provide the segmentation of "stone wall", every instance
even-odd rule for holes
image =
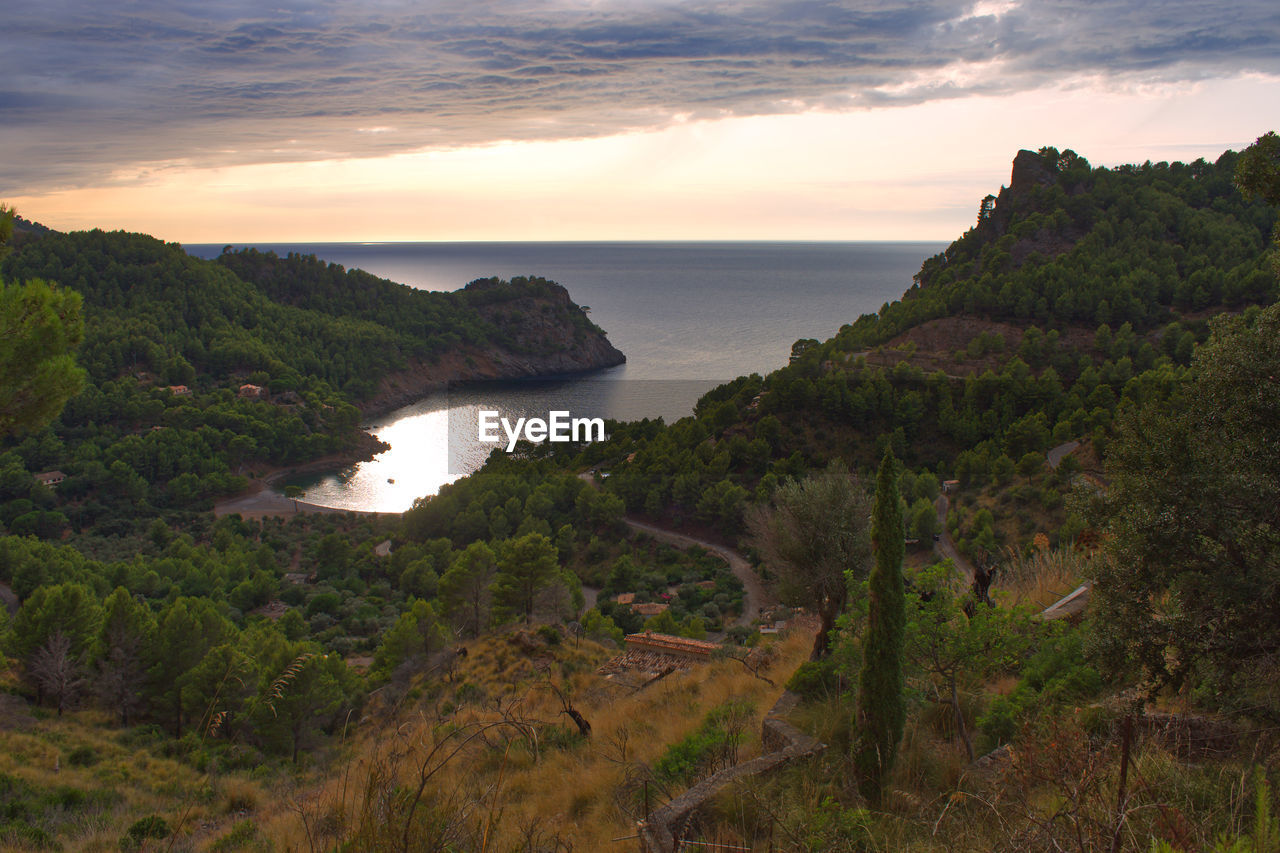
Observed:
[[[757,758],[724,770],[698,783],[651,814],[647,820],[639,823],[640,850],[644,853],[674,853],[677,843],[675,832],[697,808],[735,781],[775,769],[797,759],[813,755],[825,749],[825,744],[799,731],[783,718],[798,704],[799,697],[795,693],[785,692],[766,715],[762,725],[762,742],[766,753]]]

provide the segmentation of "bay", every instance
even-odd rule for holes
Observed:
[[[476,413],[491,408],[514,423],[518,417],[547,417],[551,410],[569,411],[574,417],[664,417],[669,422],[690,413],[697,398],[715,385],[739,375],[768,372],[784,365],[797,338],[828,339],[844,325],[902,295],[925,259],[946,247],[932,242],[870,242],[558,243],[254,243],[259,250],[307,254],[426,290],[454,290],[479,277],[541,276],[559,282],[628,357],[625,365],[585,376],[548,382],[485,383],[434,395],[369,423],[370,431],[392,447],[372,461],[301,481],[309,502],[350,509],[399,511],[480,465],[494,446],[475,440]],[[193,256],[216,258],[223,245],[186,245]]]

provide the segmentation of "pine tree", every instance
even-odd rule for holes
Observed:
[[[871,804],[880,803],[905,724],[904,676],[903,671],[905,614],[905,598],[902,568],[905,547],[895,458],[887,451],[878,473],[872,532],[875,563],[869,578],[868,614],[863,646],[864,659],[860,677],[856,722],[859,734],[854,757],[860,791]]]

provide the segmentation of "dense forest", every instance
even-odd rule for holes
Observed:
[[[280,258],[247,250],[210,262],[190,257],[179,247],[142,235],[99,231],[64,234],[30,231],[0,267],[6,281],[49,281],[83,299],[84,334],[75,356],[88,380],[48,427],[20,435],[0,449],[0,495],[6,502],[3,521],[12,532],[54,539],[67,531],[102,533],[131,529],[136,519],[158,511],[207,509],[213,498],[245,490],[251,474],[336,453],[358,457],[377,448],[357,426],[384,378],[416,367],[427,371],[416,381],[418,393],[468,375],[465,360],[531,355],[599,367],[621,358],[559,285],[541,279],[479,280],[453,293],[426,293],[308,257]],[[31,475],[54,469],[67,477],[54,492],[31,480]],[[458,364],[432,366],[445,353]],[[512,368],[514,376],[532,369],[525,362]]]
[[[15,430],[0,447],[0,582],[12,615],[0,615],[0,708],[18,721],[0,765],[0,841],[24,849],[141,849],[156,839],[190,850],[605,850],[661,802],[769,747],[752,733],[785,684],[800,702],[788,719],[826,745],[817,756],[711,798],[684,822],[685,838],[762,850],[1275,850],[1276,602],[1280,600],[1279,309],[1273,233],[1280,196],[1280,145],[1273,134],[1211,162],[1095,167],[1070,150],[1019,151],[1008,186],[980,201],[975,226],[924,266],[903,297],[823,341],[797,340],[789,364],[714,388],[686,419],[610,423],[607,442],[521,447],[398,516],[210,517],[209,498],[239,489],[255,467],[351,449],[363,403],[388,373],[489,348],[527,357],[599,334],[556,286],[538,279],[477,282],[455,294],[421,294],[308,257],[236,252],[207,263],[140,235],[28,233],[0,267],[6,281],[52,280],[83,298],[83,343],[72,300],[54,301],[66,332],[51,350],[74,353],[88,376],[63,363],[69,402],[47,425]],[[631,685],[605,674],[625,634],[644,630],[722,641],[710,662]],[[741,577],[707,549],[672,545],[637,529],[694,535],[746,554],[779,606],[750,613]],[[1078,586],[1089,606],[1060,621],[1042,611]],[[522,316],[562,315],[556,341]],[[57,467],[67,479],[45,486],[32,475]]]

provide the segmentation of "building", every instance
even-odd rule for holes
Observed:
[[[694,660],[709,660],[717,647],[716,643],[664,634],[657,634],[650,632],[630,634],[625,639],[627,652],[647,652]]]
[[[67,479],[65,473],[58,470],[54,470],[35,475],[35,479],[43,485],[53,487]]]
[[[174,396],[192,396],[192,391],[185,385],[171,385],[167,387]]]
[[[264,389],[260,386],[247,383],[240,386],[238,394],[239,398],[258,399],[264,396]]]

